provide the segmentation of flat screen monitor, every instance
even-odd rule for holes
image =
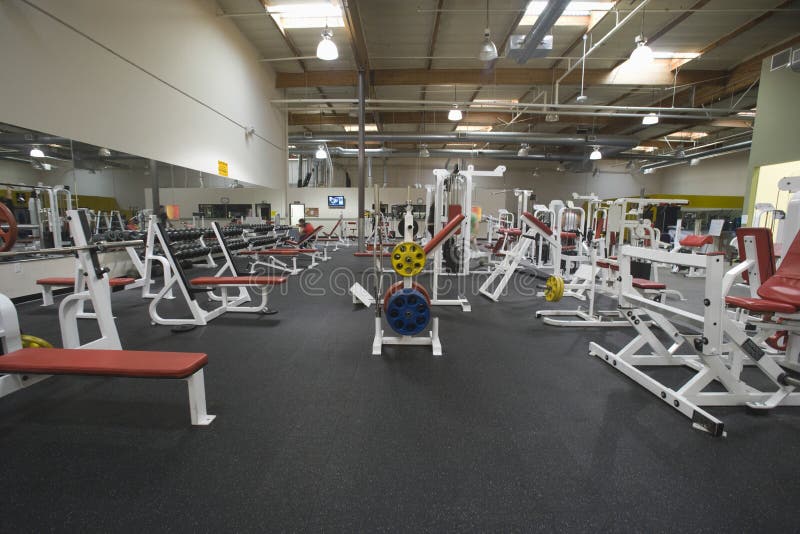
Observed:
[[[328,195],[328,207],[334,209],[345,209],[345,197],[342,195]]]

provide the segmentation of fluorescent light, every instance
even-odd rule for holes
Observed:
[[[297,148],[296,145],[288,145],[287,148],[290,149],[295,149]]]
[[[602,154],[599,149],[598,147],[594,147],[594,148],[589,157],[590,160],[601,160],[602,158]]]
[[[377,125],[373,123],[365,124],[365,132],[377,132],[378,130]],[[344,125],[344,130],[347,132],[356,132],[360,129],[357,124],[355,125]]]
[[[644,116],[642,120],[642,124],[645,125],[651,125],[658,124],[659,120],[659,116],[652,112]]]
[[[461,111],[456,104],[452,107],[454,108],[449,111],[448,116],[448,120],[453,121],[458,121],[462,120],[463,116]]]
[[[643,170],[643,174],[652,174],[655,170],[655,168],[646,168]]]
[[[328,2],[317,2],[282,4],[265,6],[267,11],[282,30],[291,29],[334,27],[345,27],[340,6],[335,2]]]
[[[37,147],[35,147],[30,150],[30,157],[38,158],[42,158],[45,156],[42,150]]]
[[[457,132],[488,132],[492,131],[492,126],[468,125],[458,125],[455,130]]]
[[[752,108],[754,109],[737,112],[737,116],[744,117],[755,117],[756,115],[756,108]]]
[[[497,49],[495,43],[491,40],[490,35],[490,29],[486,28],[484,32],[484,40],[479,50],[478,58],[482,61],[491,61],[497,59],[498,55]]]
[[[671,138],[694,140],[700,139],[709,135],[705,132],[689,131],[680,131],[671,133],[666,137]]]
[[[603,12],[608,11],[615,5],[615,2],[603,1],[572,1],[567,6],[562,13],[562,17],[567,16],[588,16],[595,12],[599,11]],[[548,3],[546,0],[533,0],[528,5],[520,25],[532,25],[543,11]]]
[[[474,99],[472,102],[473,105],[505,105],[516,104],[519,102],[518,99]]]
[[[632,52],[629,60],[632,65],[639,66],[646,66],[652,63],[654,59],[653,50],[646,44],[647,40],[639,34],[635,39],[636,46]]]
[[[656,150],[658,148],[654,146],[639,145],[634,147],[630,150],[637,151],[652,152]]]
[[[317,47],[316,55],[320,60],[330,61],[338,58],[338,50],[335,43],[332,40],[333,32],[326,26],[321,35],[322,38]]]
[[[315,153],[315,158],[318,159],[326,159],[327,157],[327,153],[323,145],[319,145],[318,148]]]

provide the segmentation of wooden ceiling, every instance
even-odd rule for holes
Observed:
[[[452,101],[457,90],[457,100],[496,99],[552,101],[552,84],[582,53],[582,37],[588,27],[579,25],[558,25],[553,28],[554,48],[545,58],[535,58],[520,66],[503,55],[509,36],[528,31],[518,25],[529,0],[490,0],[490,30],[502,57],[485,65],[476,57],[485,24],[485,0],[348,0],[342,4],[346,28],[333,29],[340,58],[329,63],[313,58],[320,29],[281,30],[264,11],[260,0],[217,0],[223,16],[230,16],[277,73],[276,87],[282,89],[286,98],[354,98],[358,69],[366,71],[369,98],[378,99]],[[800,0],[651,0],[640,17],[620,28],[588,59],[583,88],[590,105],[712,107],[748,109],[755,105],[762,60],[779,51],[800,44]],[[574,132],[578,127],[588,127],[595,132],[633,134],[643,140],[660,139],[670,132],[686,129],[725,134],[750,128],[746,122],[721,124],[717,121],[668,119],[646,128],[639,119],[618,117],[562,116],[558,122],[548,123],[538,114],[514,121],[511,113],[468,110],[461,124],[487,126],[506,131]],[[642,31],[655,52],[697,52],[701,55],[676,69],[674,83],[613,84],[609,77],[613,70],[624,62],[633,48],[633,37]],[[418,110],[373,113],[367,118],[385,132],[452,131],[456,125],[447,121],[444,112],[427,111],[420,106]],[[340,132],[356,119],[346,112],[316,107],[289,113],[289,132]],[[581,71],[576,68],[561,84],[559,103],[573,103],[581,88]],[[614,27],[618,15],[612,10],[600,18],[589,31],[589,41],[596,41]],[[639,0],[618,0],[619,19],[638,5]]]

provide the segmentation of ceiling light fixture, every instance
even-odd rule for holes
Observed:
[[[647,41],[645,37],[641,35],[637,35],[635,39],[636,46],[632,52],[629,60],[632,65],[639,67],[643,67],[649,65],[654,61],[654,57],[652,49],[647,45]]]
[[[522,143],[520,148],[517,154],[518,157],[527,157],[529,154],[529,145],[524,143]]]
[[[602,158],[602,154],[599,149],[599,147],[595,146],[589,157],[590,160],[601,160]]]
[[[545,120],[547,122],[558,122],[559,118],[558,114],[550,112],[552,113],[546,113]]]
[[[690,159],[690,166],[695,166],[699,165],[700,161],[701,160],[697,158],[694,158]]]
[[[642,122],[643,125],[654,125],[659,123],[659,117],[653,112],[649,113],[643,117]]]
[[[453,109],[450,110],[448,114],[448,120],[453,121],[458,121],[462,120],[463,116],[461,110],[459,109],[457,104],[453,104]],[[454,83],[454,101],[457,101],[456,94],[456,86]]]
[[[485,62],[492,61],[498,58],[498,54],[496,45],[491,39],[490,34],[489,11],[489,0],[486,0],[486,27],[484,31],[484,39],[479,50],[478,56],[480,60]]]
[[[319,145],[318,148],[315,153],[315,158],[318,159],[326,159],[327,157],[327,153],[323,145]]]
[[[330,61],[338,58],[338,50],[336,45],[332,40],[333,33],[327,25],[326,26],[321,34],[322,38],[317,47],[316,55],[320,60]]]
[[[44,154],[42,150],[37,147],[35,147],[30,150],[30,157],[39,158],[43,158]]]
[[[419,157],[423,158],[427,158],[430,157],[430,153],[427,147],[427,145],[423,144],[424,145],[420,145]]]

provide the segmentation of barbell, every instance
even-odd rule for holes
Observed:
[[[92,243],[88,245],[60,247],[32,250],[6,251],[0,252],[0,258],[23,256],[42,254],[69,254],[80,251],[91,250],[95,250],[102,252],[109,250],[130,247],[139,247],[144,245],[143,240],[131,240],[129,241],[105,242]]]

